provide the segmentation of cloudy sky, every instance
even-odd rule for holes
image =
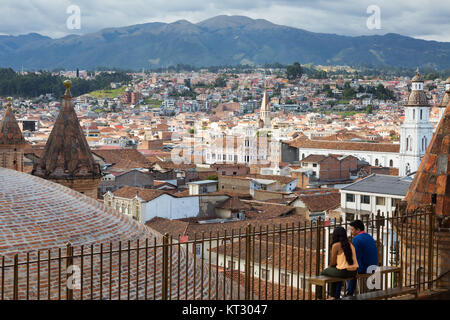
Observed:
[[[56,38],[71,34],[80,34],[98,31],[103,28],[125,26],[149,22],[172,22],[183,19],[196,23],[217,15],[243,15],[253,18],[266,19],[274,23],[300,28],[315,32],[333,33],[345,35],[360,35],[383,34],[392,32],[428,40],[450,41],[450,0],[13,0],[1,0],[0,21],[0,34],[16,35],[34,32]],[[71,14],[66,11],[72,4],[80,8],[80,30],[68,29],[67,21]],[[380,10],[380,29],[368,28],[367,21],[374,12],[366,13],[370,5],[376,5]]]

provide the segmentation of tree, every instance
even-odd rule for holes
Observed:
[[[225,87],[227,84],[227,79],[225,75],[223,74],[222,74],[218,76],[215,81],[214,84],[215,87]]]
[[[372,114],[373,112],[373,110],[372,105],[367,105],[366,109],[366,113],[368,114]]]
[[[286,70],[287,74],[287,78],[290,80],[295,80],[301,77],[302,73],[302,69],[301,65],[297,62],[292,63],[294,64],[288,66]]]

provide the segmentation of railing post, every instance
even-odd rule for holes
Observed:
[[[14,271],[13,288],[13,300],[18,300],[18,254],[15,254],[14,257]]]
[[[66,298],[68,300],[73,300],[73,289],[71,285],[70,286],[68,282],[71,277],[67,271],[68,269],[69,271],[69,267],[73,265],[73,247],[72,247],[70,242],[68,242],[66,246]]]
[[[433,247],[434,227],[434,215],[432,211],[433,210],[427,210],[427,212],[429,216],[429,236],[428,247],[429,245],[428,252],[428,289],[431,289],[432,287],[433,265]]]
[[[251,268],[250,263],[251,265],[250,255],[251,249],[251,245],[250,240],[251,242],[251,237],[250,232],[251,234],[251,229],[250,224],[247,225],[246,234],[246,245],[245,266],[245,300],[250,300],[250,276]]]
[[[167,300],[168,298],[168,258],[169,260],[168,251],[168,233],[165,233],[163,237],[163,246],[162,251],[163,249],[162,274],[162,300]]]
[[[317,230],[316,235],[316,275],[318,276],[320,273],[321,272],[320,267],[321,266],[320,262],[321,240],[320,227],[321,221],[321,217],[318,217],[318,219],[316,225]]]

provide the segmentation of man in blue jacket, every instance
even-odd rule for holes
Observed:
[[[372,265],[378,266],[378,254],[377,250],[376,243],[372,236],[365,232],[365,226],[361,220],[356,220],[350,223],[350,229],[353,236],[352,242],[355,248],[356,254],[357,259],[359,267],[357,270],[357,274],[363,274],[367,273],[367,268]],[[347,282],[347,295],[353,295],[355,290],[356,284],[356,278]]]

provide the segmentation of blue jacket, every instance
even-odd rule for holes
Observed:
[[[361,233],[353,238],[352,242],[355,248],[358,263],[359,267],[357,270],[358,273],[366,273],[367,268],[372,265],[378,265],[378,254],[375,240],[373,238],[370,234],[366,233]]]

